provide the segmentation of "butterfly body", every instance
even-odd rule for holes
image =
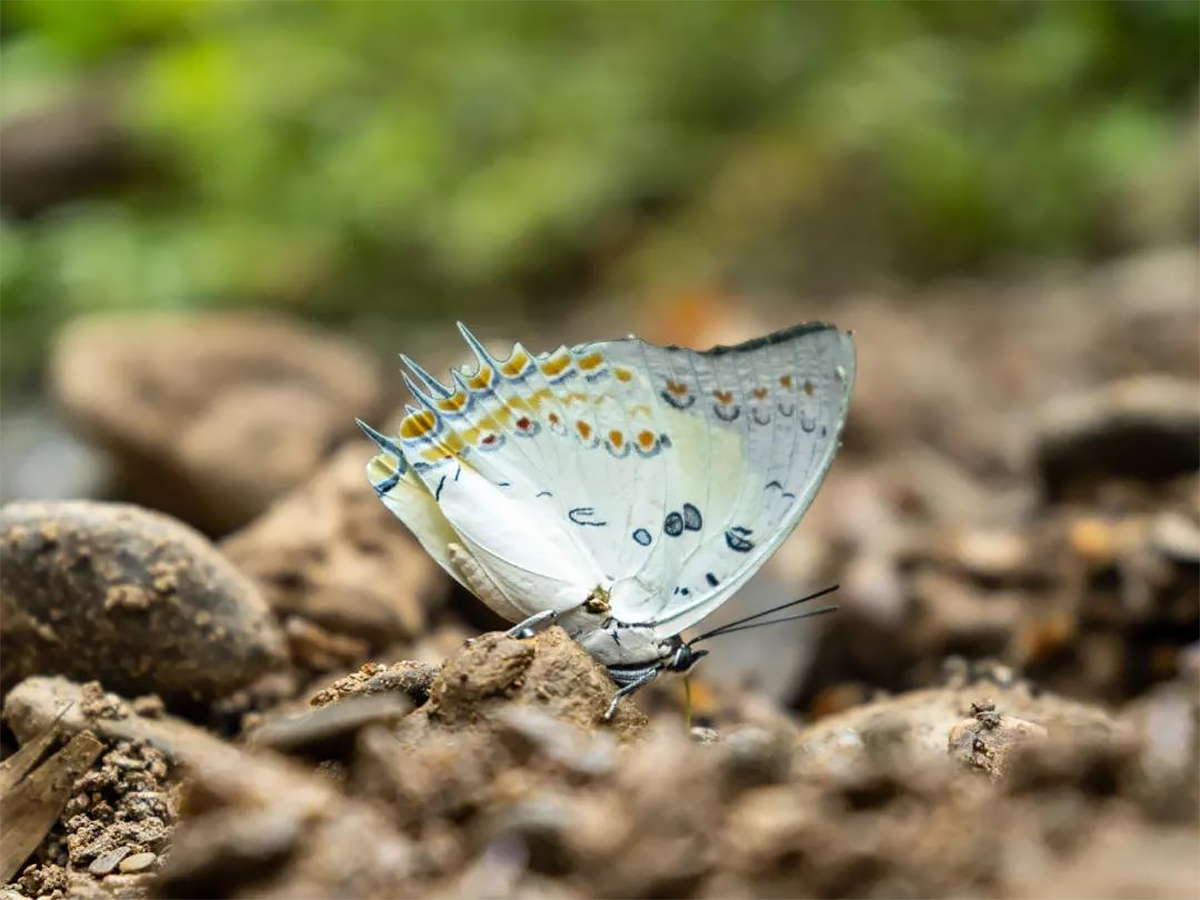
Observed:
[[[635,338],[582,345],[535,356],[517,344],[505,360],[496,359],[463,327],[464,337],[477,356],[476,367],[453,371],[445,385],[406,358],[409,386],[418,400],[390,438],[364,426],[381,450],[368,464],[368,478],[380,497],[447,572],[520,629],[553,621],[561,625],[624,686],[643,683],[645,672],[685,671],[704,653],[686,648],[678,634],[716,609],[768,559],[806,510],[836,452],[853,382],[854,352],[851,336],[827,324],[811,322],[740,345],[701,352],[648,344]]]

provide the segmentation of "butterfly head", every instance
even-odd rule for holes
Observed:
[[[687,674],[709,651],[702,649],[695,649],[677,636],[669,641],[670,647],[667,654],[660,659],[659,667],[662,671],[683,674]]]

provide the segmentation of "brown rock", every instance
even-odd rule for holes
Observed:
[[[390,694],[352,697],[314,709],[310,708],[297,713],[277,713],[269,715],[247,737],[248,745],[254,748],[265,747],[293,755],[305,755],[318,760],[339,758],[351,747],[358,732],[369,725],[397,720],[411,710],[412,704],[406,697]]]
[[[166,714],[147,719],[136,714],[130,705],[114,694],[106,694],[97,683],[80,685],[61,677],[33,676],[15,686],[4,699],[3,720],[23,745],[58,721],[64,734],[70,735],[89,729],[107,742],[126,741],[153,746],[159,750],[173,763],[199,764],[225,746],[222,740],[181,719]]]
[[[604,669],[557,625],[529,639],[514,639],[496,631],[469,641],[459,652],[446,660],[433,684],[429,702],[406,719],[401,729],[402,735],[423,727],[448,728],[471,723],[493,724],[498,714],[510,704],[532,705],[555,718],[586,729],[608,726],[621,741],[637,737],[647,721],[630,699],[622,700],[611,723],[601,724],[616,689]]]
[[[1044,412],[1035,441],[1035,457],[1045,489],[1051,498],[1080,494],[1104,478],[1125,478],[1159,482],[1179,474],[1195,471],[1200,454],[1200,391],[1195,381],[1162,375],[1125,378],[1088,393],[1056,399]]]
[[[332,631],[351,634],[380,647],[397,640],[409,640],[423,631],[427,606],[439,602],[450,582],[376,497],[364,477],[364,467],[372,452],[365,440],[353,442],[342,450],[308,482],[279,501],[266,514],[222,543],[224,553],[254,580],[272,607],[282,613],[295,613]]]
[[[194,768],[185,803],[189,816],[181,825],[157,886],[160,896],[208,897],[213,896],[297,897],[302,896],[408,896],[414,892],[405,886],[414,868],[411,844],[391,827],[376,809],[358,800],[343,797],[329,781],[266,753],[253,754],[225,745]]]
[[[356,671],[339,679],[317,693],[309,701],[314,706],[321,706],[350,697],[396,692],[405,696],[416,706],[422,705],[428,700],[430,690],[439,670],[438,666],[411,660],[406,660],[386,666],[378,663],[365,663]]]
[[[128,505],[80,501],[48,503],[13,503],[0,510],[0,595],[3,606],[3,670],[6,685],[28,674],[62,674],[81,680],[95,679],[126,694],[156,693],[165,698],[211,699],[243,685],[283,660],[281,634],[252,584],[235,569],[202,536],[170,517]]]
[[[1100,708],[1044,693],[1036,693],[1020,682],[1005,686],[992,682],[985,697],[978,686],[971,685],[915,691],[852,708],[846,712],[823,719],[803,730],[798,737],[796,763],[807,776],[850,771],[863,764],[883,749],[919,760],[945,759],[956,738],[966,739],[967,727],[962,717],[970,715],[972,734],[998,732],[984,739],[989,747],[997,747],[1000,766],[1006,765],[1007,755],[1030,742],[1029,738],[1046,733],[1078,735],[1114,743],[1127,739],[1129,729]]]
[[[287,321],[256,316],[202,314],[149,316],[143,314],[94,316],[75,321],[59,337],[52,363],[53,391],[71,419],[112,455],[133,498],[173,513],[210,531],[226,531],[248,521],[284,491],[301,481],[337,441],[353,433],[355,415],[371,415],[381,403],[381,385],[375,365],[350,343]]]
[[[284,631],[292,660],[301,667],[318,672],[340,669],[360,661],[368,655],[369,647],[365,641],[344,635],[334,634],[298,616],[289,616],[284,623]]]
[[[1048,730],[1037,723],[1001,714],[990,701],[980,701],[972,705],[972,717],[961,721],[952,727],[948,736],[948,748],[952,757],[964,765],[981,771],[993,778],[1000,778],[1006,773],[1014,748],[1030,741],[1047,738]]]

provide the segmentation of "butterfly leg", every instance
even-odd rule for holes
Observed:
[[[529,638],[553,624],[559,615],[556,610],[544,610],[530,616],[512,627],[506,632],[507,636],[517,638]]]
[[[659,673],[659,668],[651,668],[636,680],[624,685],[617,690],[604,716],[604,721],[610,721],[616,712],[619,701],[624,697],[633,693],[654,679]]]

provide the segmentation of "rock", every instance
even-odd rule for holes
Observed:
[[[611,723],[602,722],[616,688],[604,669],[557,625],[527,639],[511,638],[500,632],[488,633],[470,641],[457,653],[446,660],[432,686],[429,702],[405,719],[397,733],[404,742],[426,729],[445,730],[469,724],[490,728],[497,723],[504,710],[517,705],[530,705],[554,718],[584,729],[609,728],[620,741],[635,738],[646,725],[646,718],[629,699],[622,700]]]
[[[309,702],[314,706],[321,706],[349,697],[395,692],[404,695],[416,706],[422,705],[428,700],[431,687],[440,667],[427,663],[407,660],[385,666],[378,663],[365,663],[359,670],[339,679],[313,696]]]
[[[959,753],[959,742],[966,742],[965,754],[973,749],[970,738],[981,736],[986,748],[994,750],[997,759],[984,768],[988,771],[1006,769],[1008,755],[1037,737],[1060,735],[1082,735],[1115,744],[1128,739],[1129,728],[1099,708],[1046,693],[1035,693],[1019,681],[1005,685],[992,681],[985,695],[978,685],[920,690],[858,706],[838,715],[827,717],[801,731],[796,744],[796,764],[809,777],[842,773],[863,765],[881,748],[921,761],[946,759],[948,752]]]
[[[225,554],[253,579],[268,602],[281,614],[296,614],[328,630],[353,635],[379,648],[399,640],[410,640],[423,632],[427,609],[442,600],[450,581],[376,497],[365,479],[364,467],[373,452],[364,438],[345,447],[309,481],[280,500],[265,515],[221,543]]]
[[[4,683],[32,674],[63,674],[79,680],[99,679],[108,687],[128,694],[156,693],[169,700],[210,700],[247,683],[284,660],[280,633],[255,588],[200,535],[171,517],[129,505],[78,501],[47,503],[17,502],[0,509],[0,598],[3,608]]]
[[[148,314],[91,316],[73,321],[58,338],[51,364],[52,389],[71,421],[111,455],[133,499],[173,513],[211,532],[225,532],[250,520],[275,498],[307,476],[337,441],[354,433],[354,416],[371,416],[381,405],[382,387],[375,364],[350,343],[286,320],[233,314]]]
[[[1119,380],[1093,391],[1057,399],[1043,411],[1034,441],[1034,457],[1047,495],[1053,499],[1084,494],[1097,482],[1106,479],[1134,479],[1142,481],[1161,481],[1195,470],[1200,459],[1200,389],[1195,381],[1163,375],[1142,375]]]
[[[1175,511],[1166,511],[1155,517],[1150,530],[1150,540],[1154,549],[1176,562],[1193,564],[1200,563],[1200,526],[1194,521]]]
[[[1193,675],[1157,687],[1124,709],[1123,717],[1133,725],[1139,738],[1137,762],[1136,794],[1155,820],[1181,823],[1194,821],[1200,808],[1200,691],[1196,690],[1200,679]]]
[[[224,896],[287,897],[310,896],[409,896],[415,892],[405,886],[414,873],[412,845],[373,807],[362,801],[342,796],[330,781],[267,753],[250,754],[226,744],[193,769],[183,807],[190,811],[177,832],[174,845],[161,873],[157,889],[160,896],[201,897]]]
[[[318,672],[342,669],[365,658],[370,650],[366,641],[344,635],[334,634],[298,616],[289,616],[284,623],[284,631],[292,660],[301,667]]]
[[[142,852],[127,857],[120,862],[118,868],[123,873],[133,873],[145,871],[157,863],[158,858],[155,853],[147,852]]]
[[[568,772],[584,777],[597,777],[610,773],[617,763],[617,748],[615,740],[606,733],[590,733],[554,718],[535,708],[524,706],[515,706],[501,711],[498,716],[498,736],[518,758],[527,758],[534,754]]]
[[[1019,534],[997,531],[971,530],[956,533],[950,541],[949,553],[950,559],[968,573],[982,579],[1010,579],[1021,572],[1029,562],[1030,550],[1029,542]]]
[[[304,755],[317,760],[339,758],[348,752],[360,730],[374,723],[385,723],[399,719],[412,709],[412,703],[405,697],[393,694],[353,697],[299,713],[270,715],[246,737],[251,748],[265,747],[292,755]]]
[[[1001,714],[989,700],[973,704],[971,718],[962,720],[951,728],[948,738],[948,748],[951,756],[964,765],[984,772],[992,778],[1000,778],[1005,774],[1014,747],[1031,740],[1044,739],[1049,734],[1043,726],[1018,718]]]
[[[107,742],[125,741],[153,746],[162,752],[172,763],[199,764],[226,745],[220,739],[181,719],[168,715],[146,718],[137,715],[129,704],[116,695],[104,692],[98,683],[79,685],[61,677],[33,676],[15,686],[5,697],[2,719],[23,745],[48,729],[57,719],[64,734],[76,734],[88,728]]]
[[[95,857],[87,869],[93,875],[102,876],[114,871],[130,852],[130,846],[122,845]],[[149,854],[153,859],[153,854]]]

